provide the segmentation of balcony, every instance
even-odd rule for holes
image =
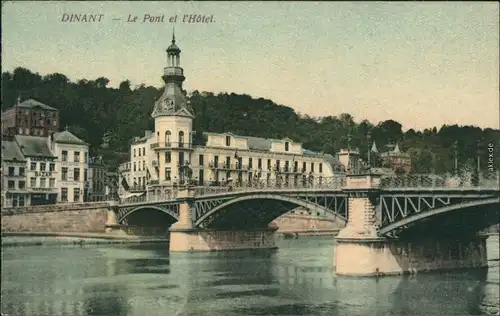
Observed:
[[[183,142],[155,142],[157,143],[152,143],[150,146],[150,148],[155,150],[174,149],[178,148],[187,149],[192,149],[192,144]]]
[[[57,191],[57,189],[53,187],[31,187],[26,189],[30,192],[45,193],[56,193]]]
[[[131,193],[142,192],[146,190],[146,186],[142,185],[135,185],[130,187],[130,191]]]

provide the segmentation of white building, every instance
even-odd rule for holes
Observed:
[[[185,79],[180,63],[180,50],[175,43],[175,36],[167,52],[168,65],[164,69],[163,79],[165,83],[164,92],[155,103],[152,116],[155,120],[155,132],[145,131],[143,138],[138,137],[131,143],[130,160],[120,165],[120,194],[124,195],[127,188],[132,192],[157,191],[170,188],[174,185],[185,183],[189,179],[198,185],[215,185],[231,180],[237,183],[243,183],[255,181],[269,181],[278,178],[284,182],[312,181],[319,182],[346,169],[333,155],[316,153],[304,149],[301,144],[289,139],[268,139],[236,135],[229,132],[220,134],[214,133],[203,133],[206,140],[205,146],[193,146],[192,142],[194,133],[192,129],[194,114],[182,86]]]
[[[87,169],[88,145],[68,131],[64,131],[47,137],[17,135],[2,141],[2,170],[3,174],[2,193],[2,206],[9,207],[49,204],[60,202],[84,202],[85,185]]]

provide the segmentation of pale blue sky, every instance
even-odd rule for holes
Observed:
[[[43,75],[56,72],[64,73],[73,81],[83,78],[92,79],[102,76],[109,78],[112,87],[129,78],[134,86],[143,83],[160,87],[162,83],[161,76],[166,59],[164,51],[170,42],[173,24],[167,22],[169,16],[195,13],[215,16],[215,24],[176,24],[177,43],[182,50],[181,61],[187,79],[185,83],[186,90],[245,93],[255,97],[263,97],[313,116],[337,115],[343,112],[351,113],[357,121],[366,118],[375,123],[390,118],[401,122],[405,129],[438,126],[444,124],[472,124],[484,127],[499,128],[499,3],[447,2],[374,3],[366,2],[287,2],[103,2],[3,2],[2,19],[2,71],[11,71],[18,66],[26,67]],[[62,13],[102,13],[104,17],[102,23],[61,23]],[[137,15],[141,21],[144,14],[165,15],[165,23],[147,24],[125,22],[129,14]]]

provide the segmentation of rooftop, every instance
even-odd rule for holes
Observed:
[[[21,151],[24,156],[32,156],[55,157],[49,148],[47,141],[47,138],[43,137],[32,136],[22,135],[15,135],[15,139]]]
[[[37,108],[37,107],[41,108],[45,110],[54,111],[58,111],[58,109],[54,108],[40,102],[33,99],[29,99],[15,105],[14,107],[25,108]]]
[[[11,161],[25,161],[24,157],[19,147],[15,141],[13,140],[5,140],[7,141],[2,141],[2,160]]]
[[[69,144],[80,145],[88,145],[88,144],[74,135],[68,131],[64,131],[62,132],[56,133],[52,136],[54,136],[54,142],[57,143]]]

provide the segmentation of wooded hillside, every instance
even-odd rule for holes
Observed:
[[[500,130],[470,126],[454,126],[430,127],[422,131],[409,130],[403,133],[401,124],[388,118],[386,121],[374,123],[364,120],[356,123],[350,114],[342,113],[337,116],[313,117],[296,113],[292,108],[276,104],[270,100],[243,95],[222,93],[217,95],[209,92],[194,91],[188,94],[196,115],[194,125],[196,131],[231,132],[236,134],[270,138],[283,138],[287,136],[296,141],[302,142],[306,149],[334,154],[341,148],[345,148],[348,143],[347,134],[351,135],[350,145],[360,148],[365,158],[369,147],[366,135],[369,129],[379,148],[390,142],[399,142],[401,149],[407,151],[412,156],[414,172],[444,172],[453,170],[454,151],[453,142],[458,140],[459,164],[473,164],[477,156],[476,141],[481,140],[480,156],[485,170],[488,157],[487,147],[490,142],[495,146],[495,166],[498,171],[500,159]],[[2,112],[16,103],[18,95],[23,100],[32,98],[60,110],[61,126],[67,126],[70,131],[90,143],[93,151],[103,155],[112,167],[125,158],[115,154],[119,152],[127,153],[131,139],[135,136],[143,136],[144,130],[153,130],[153,120],[150,115],[156,98],[162,93],[161,88],[141,86],[132,89],[129,81],[122,82],[117,89],[107,87],[109,80],[104,77],[93,80],[80,80],[72,83],[65,75],[57,73],[43,76],[23,68],[17,68],[12,73],[6,72],[2,73]]]

